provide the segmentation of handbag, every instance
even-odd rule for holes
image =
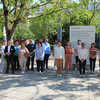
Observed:
[[[24,56],[28,59],[30,57],[30,53],[24,53]]]

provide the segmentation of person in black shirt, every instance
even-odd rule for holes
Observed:
[[[13,61],[14,57],[15,50],[14,46],[11,45],[11,41],[8,41],[8,44],[5,48],[4,52],[6,55],[5,54],[7,62],[7,66],[5,74],[9,72],[9,66],[11,63],[12,74],[14,74],[14,59]]]
[[[35,44],[32,43],[33,40],[31,39],[30,38],[29,43],[30,44],[26,45],[26,47],[30,53],[30,57],[27,59],[27,63],[26,67],[27,65],[27,70],[29,70],[30,62],[30,58],[31,60],[31,70],[34,70],[34,64],[35,52],[36,49]]]

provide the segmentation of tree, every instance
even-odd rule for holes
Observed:
[[[2,6],[3,4],[3,10],[1,7],[0,11],[0,15],[5,17],[1,17],[4,19],[2,20],[0,20],[1,23],[5,25],[6,28],[7,38],[9,40],[13,38],[17,25],[21,22],[27,21],[29,20],[38,18],[43,16],[47,16],[60,11],[64,10],[68,8],[68,2],[69,0],[68,1],[64,0],[39,0],[38,2],[34,2],[34,0],[1,0]],[[42,7],[42,12],[40,14],[36,14],[35,12],[40,10]],[[47,5],[50,4],[50,6]],[[63,1],[63,5],[62,3]]]
[[[100,14],[100,3],[99,2],[100,0],[80,0],[79,5],[78,6],[73,8],[73,11],[75,12],[72,12],[71,17],[74,17],[74,20],[72,21],[83,23],[83,25],[91,25],[91,23],[94,17],[97,17],[97,14]]]
[[[31,29],[30,31],[29,27],[27,23],[20,23],[16,29],[14,37],[14,40],[22,40],[31,39],[29,38],[34,39],[34,34],[32,34]]]

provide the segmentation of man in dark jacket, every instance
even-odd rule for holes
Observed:
[[[11,45],[11,41],[8,41],[8,45],[6,46],[4,51],[6,55],[5,54],[7,62],[7,66],[5,74],[9,72],[9,66],[11,63],[12,74],[14,74],[14,55],[15,51],[14,46]]]
[[[30,44],[26,45],[26,47],[29,51],[30,52],[30,56],[27,60],[27,70],[29,70],[30,62],[30,58],[31,60],[31,70],[34,70],[34,63],[35,51],[36,49],[35,44],[32,43],[33,40],[31,39],[30,38],[29,43]]]

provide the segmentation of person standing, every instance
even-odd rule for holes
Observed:
[[[15,45],[14,46],[15,50],[14,57],[14,70],[17,70],[15,69],[19,70],[19,61],[18,61],[19,49],[18,41],[15,41]],[[16,69],[16,65],[17,63],[17,67]]]
[[[67,46],[67,40],[64,40],[63,45],[62,45],[64,48],[64,50]]]
[[[76,58],[76,63],[75,72],[77,70],[79,61],[78,54],[78,52],[81,48],[81,40],[79,40],[78,39],[77,44],[75,47],[75,51],[76,55],[75,60]]]
[[[5,74],[9,72],[9,66],[11,63],[12,74],[14,74],[14,56],[15,50],[14,46],[11,45],[11,41],[8,41],[8,44],[5,48],[4,52],[6,56],[7,64],[7,66]]]
[[[99,64],[99,74],[96,76],[100,76],[100,51],[99,53],[99,60],[98,58]]]
[[[48,61],[50,54],[50,44],[48,43],[48,39],[45,39],[45,44],[44,42],[45,47],[45,51],[44,62],[44,69],[45,67],[45,63],[46,65],[46,69],[48,69]]]
[[[85,72],[86,60],[87,59],[89,54],[88,55],[88,51],[89,50],[85,49],[85,44],[83,42],[81,45],[81,48],[78,53],[79,61],[79,67],[80,71],[79,69],[80,73],[80,77],[85,77]]]
[[[38,74],[40,71],[40,67],[41,69],[41,74],[43,74],[43,70],[44,70],[43,66],[44,56],[44,48],[42,47],[42,43],[38,43],[38,48],[37,48],[35,53],[36,57],[37,69]]]
[[[89,52],[90,64],[90,70],[91,72],[89,73],[93,74],[95,70],[96,57],[97,53],[97,48],[95,48],[95,43],[92,43],[91,46],[90,50],[89,48]]]
[[[53,57],[54,55],[54,51],[55,49],[58,45],[58,41],[56,40],[55,39],[55,44],[53,46]],[[52,69],[57,70],[56,62],[54,60],[54,68]]]
[[[62,65],[64,58],[64,48],[60,45],[62,45],[60,41],[59,40],[58,44],[57,48],[56,46],[54,52],[54,56],[57,67],[57,76],[63,76],[61,75],[62,73]]]
[[[71,70],[72,68],[72,60],[74,52],[72,46],[71,48],[71,43],[69,42],[68,41],[67,46],[65,49],[65,68],[63,69],[67,70],[67,69]]]
[[[1,74],[2,72],[6,72],[5,71],[7,64],[5,57],[5,53],[4,52],[6,45],[6,41],[4,39],[3,44],[1,47],[1,63],[0,70]]]
[[[33,40],[31,39],[30,38],[29,43],[26,47],[28,50],[30,54],[30,56],[27,60],[27,70],[29,70],[30,62],[30,58],[31,60],[31,70],[34,70],[34,64],[35,52],[36,48],[34,43],[33,45]]]
[[[26,65],[27,59],[25,56],[25,53],[29,53],[28,49],[25,47],[25,43],[22,43],[21,45],[21,49],[19,51],[19,58],[18,56],[19,60],[19,61],[22,73],[21,71],[21,73],[24,74],[26,69]]]
[[[45,51],[45,46],[43,42],[43,39],[39,39],[38,42],[38,43],[42,43],[42,46]],[[38,48],[38,44],[36,44],[36,50]]]

